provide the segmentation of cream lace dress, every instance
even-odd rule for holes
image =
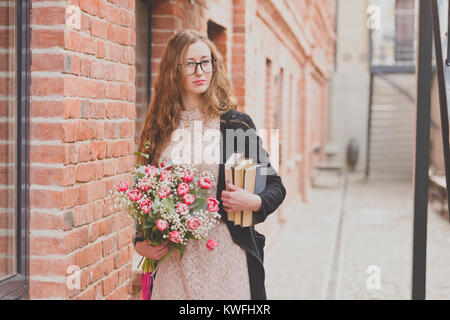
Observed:
[[[213,252],[209,252],[206,248],[204,241],[189,240],[181,262],[178,250],[173,250],[170,256],[159,264],[154,283],[151,300],[175,300],[179,299],[190,300],[210,300],[215,299],[220,300],[251,299],[247,261],[245,250],[239,247],[232,239],[226,224],[222,220],[209,232],[209,236],[217,241],[218,246]],[[216,147],[220,149],[220,139],[207,139],[209,129],[220,131],[220,118],[218,117],[206,122],[200,109],[182,111],[179,128],[187,129],[182,136],[183,142],[189,144],[189,137],[191,146],[190,150],[191,154],[190,163],[195,165],[200,171],[209,170],[214,174],[217,184],[219,171],[219,166],[216,161],[210,164],[206,161],[194,161],[194,154],[198,157],[202,152],[194,148],[194,138],[198,139],[198,133],[202,132],[203,140],[201,138],[203,150]],[[172,136],[172,140],[161,156],[172,158],[172,150],[175,145],[180,143],[180,138]],[[216,196],[217,186],[209,190],[208,196]]]

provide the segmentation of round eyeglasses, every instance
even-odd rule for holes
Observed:
[[[195,74],[197,70],[197,67],[199,64],[203,72],[209,73],[214,72],[216,59],[212,58],[210,59],[203,60],[199,62],[190,61],[177,65],[183,65],[186,75],[190,75]]]

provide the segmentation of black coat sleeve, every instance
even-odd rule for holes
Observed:
[[[248,124],[251,129],[248,129],[249,144],[256,144],[256,155],[250,146],[251,145],[246,145],[246,151],[245,158],[252,157],[256,163],[262,163],[267,164],[267,173],[266,188],[258,194],[261,198],[262,202],[260,210],[253,212],[253,224],[257,224],[265,221],[269,214],[273,213],[281,204],[284,200],[286,196],[286,191],[281,178],[276,171],[271,165],[268,153],[263,146],[262,140],[256,133],[256,128],[250,116],[245,113],[244,121]],[[255,150],[254,146],[253,150]]]

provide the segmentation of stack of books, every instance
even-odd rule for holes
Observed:
[[[248,159],[244,158],[242,153],[234,152],[224,164],[225,172],[225,180],[229,180],[234,185],[255,194],[257,194],[264,190],[266,185],[266,172],[267,164],[254,164],[252,158]],[[247,227],[252,225],[252,221],[253,211],[249,210],[228,212],[227,216],[228,220],[234,222],[235,226]],[[226,187],[226,191],[230,191],[228,187]]]

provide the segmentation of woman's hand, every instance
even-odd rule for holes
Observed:
[[[136,252],[142,256],[144,256],[155,260],[159,260],[168,253],[170,248],[169,239],[165,240],[161,245],[155,245],[147,244],[147,242],[146,241],[142,241],[136,242],[135,249],[136,247]]]
[[[261,197],[234,185],[228,182],[227,179],[226,184],[230,191],[222,191],[221,198],[223,205],[224,209],[227,213],[232,212],[246,210],[258,211],[261,207]]]

